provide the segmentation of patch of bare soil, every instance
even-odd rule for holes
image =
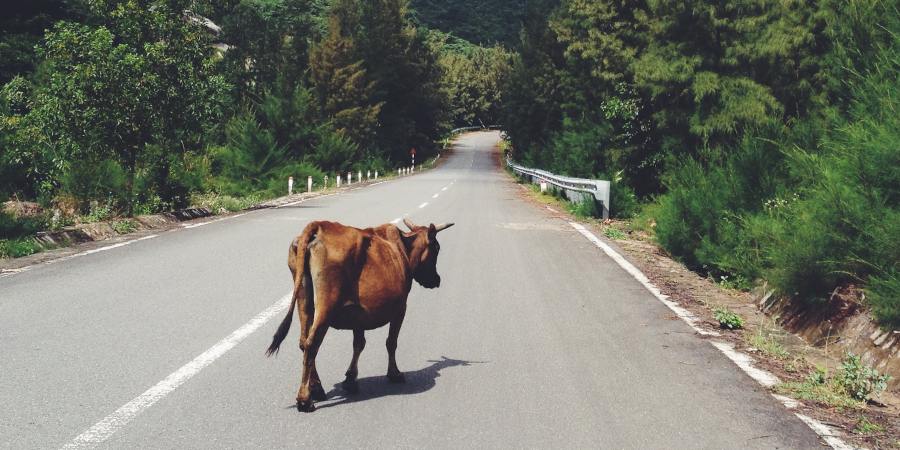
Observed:
[[[778,318],[767,315],[758,304],[759,295],[726,288],[692,271],[665,253],[647,233],[634,229],[629,221],[601,221],[576,218],[567,212],[565,202],[525,189],[515,188],[524,200],[538,206],[541,211],[569,221],[577,221],[589,227],[593,233],[615,248],[650,279],[667,296],[695,315],[701,322],[703,328],[718,331],[722,336],[715,339],[730,342],[738,350],[753,357],[756,367],[769,371],[784,383],[802,383],[819,367],[834,371],[841,366],[840,358],[828,352],[826,339],[815,346],[787,330],[779,324]],[[798,399],[798,405],[792,410],[814,418],[839,431],[846,442],[856,446],[879,449],[900,449],[900,393],[895,387],[880,395],[875,401],[850,407],[834,407],[819,401]],[[721,329],[713,311],[718,308],[725,308],[739,315],[744,321],[743,329],[733,330]],[[844,295],[829,318],[839,317],[846,318],[857,312],[856,304]],[[623,239],[611,240],[605,236],[623,236]],[[552,206],[556,212],[549,212],[547,205]],[[824,320],[810,317],[802,320]]]

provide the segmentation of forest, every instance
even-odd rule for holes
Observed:
[[[530,0],[520,44],[503,98],[502,124],[511,138],[514,157],[525,163],[569,175],[613,180],[612,212],[648,225],[661,247],[696,271],[746,290],[757,280],[766,280],[779,292],[811,306],[824,305],[832,295],[862,290],[862,297],[885,327],[900,327],[900,43],[900,13],[897,2],[876,0],[770,1],[683,1]]]
[[[133,215],[185,207],[210,198],[240,201],[277,195],[288,175],[301,178],[357,169],[390,170],[405,163],[410,146],[432,156],[440,139],[455,126],[497,123],[504,128],[512,157],[522,163],[571,176],[612,179],[612,213],[648,228],[665,251],[700,273],[746,290],[762,279],[778,291],[814,307],[839,292],[859,292],[884,327],[900,328],[900,11],[896,2],[880,0],[769,1],[543,0],[440,1],[426,0],[39,0],[15,7],[0,23],[0,197],[35,201],[51,210],[70,212],[22,221],[0,212],[0,257],[30,253],[27,237],[35,231],[105,214]]]
[[[287,178],[323,180],[324,175],[354,170],[390,172],[409,163],[409,149],[415,147],[422,160],[435,154],[438,142],[452,127],[497,121],[501,85],[511,63],[513,53],[493,43],[482,46],[420,23],[406,0],[42,0],[17,3],[0,21],[0,199],[34,200],[48,213],[22,220],[0,212],[0,256],[19,256],[39,250],[29,238],[36,231],[110,217],[152,213],[212,202],[232,210],[285,192]]]

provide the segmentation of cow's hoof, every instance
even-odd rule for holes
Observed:
[[[312,399],[304,401],[298,400],[296,404],[298,412],[303,412],[307,413],[314,412],[316,408]]]
[[[311,399],[315,401],[323,401],[327,399],[327,395],[321,384],[311,388]]]
[[[342,388],[347,392],[351,394],[359,394],[359,386],[356,380],[345,379],[342,383]]]
[[[389,374],[387,375],[388,379],[391,383],[404,383],[406,382],[404,374],[399,372],[395,374]]]

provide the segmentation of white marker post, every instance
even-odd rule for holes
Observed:
[[[377,182],[378,178],[378,172],[376,169],[375,174],[375,179]]]
[[[352,172],[348,172],[347,175],[347,184],[348,186],[352,184]]]
[[[371,178],[371,170],[367,171],[367,180],[370,180]]]
[[[310,193],[312,192],[313,183],[313,179],[312,176],[308,176],[308,181],[307,185],[308,189],[307,192]]]
[[[292,195],[294,181],[293,177],[289,177],[288,182],[288,195]]]
[[[324,177],[323,190],[327,190],[328,186],[328,177],[326,174]]]
[[[336,176],[336,187],[339,188],[340,188],[341,184],[341,176],[342,175],[338,174]]]
[[[358,175],[357,182],[360,183],[364,180],[362,178],[362,174],[361,169],[358,173]]]

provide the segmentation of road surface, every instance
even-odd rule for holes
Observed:
[[[0,278],[0,346],[3,352],[0,397],[0,446],[14,449],[93,445],[102,448],[277,448],[294,447],[389,448],[793,448],[822,448],[817,435],[659,302],[639,283],[563,220],[520,199],[520,188],[496,167],[492,153],[497,133],[465,134],[446,163],[436,170],[284,208],[264,210],[194,228],[165,233],[153,239]],[[329,330],[317,364],[329,397],[310,415],[294,409],[300,362],[297,321],[277,358],[263,356],[281,316],[291,282],[285,259],[290,241],[310,220],[327,219],[361,227],[384,223],[407,215],[417,223],[453,221],[458,225],[440,234],[442,249],[438,265],[443,287],[433,291],[414,286],[397,353],[407,384],[387,384],[386,328],[367,333],[368,345],[360,360],[360,395],[348,396],[338,387],[351,357],[352,332]]]

